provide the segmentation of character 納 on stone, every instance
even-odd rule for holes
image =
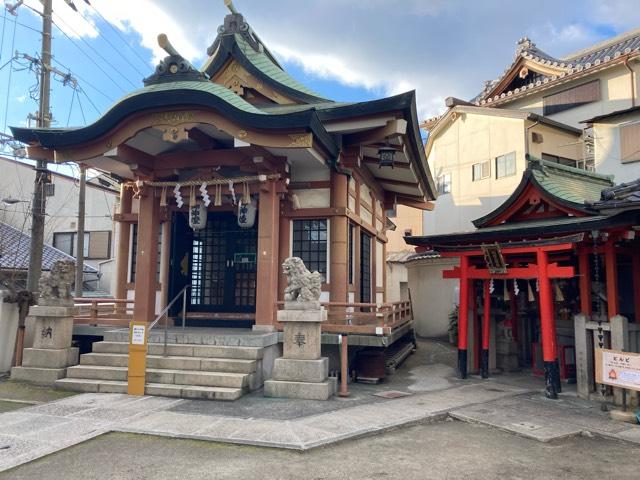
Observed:
[[[319,301],[321,289],[322,277],[318,271],[310,272],[305,266],[303,260],[297,257],[289,257],[282,264],[283,273],[287,276],[288,284],[284,291],[285,309],[302,310],[315,309],[319,309]]]

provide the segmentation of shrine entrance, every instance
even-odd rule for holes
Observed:
[[[170,296],[175,296],[186,285],[191,284],[187,304],[187,324],[203,326],[220,325],[220,322],[233,321],[233,326],[244,326],[253,322],[256,306],[257,269],[256,258],[258,236],[257,231],[257,220],[251,228],[238,227],[237,218],[232,212],[208,212],[206,227],[193,231],[188,224],[187,214],[182,212],[174,212],[172,227]],[[177,304],[171,315],[179,318],[182,306]]]

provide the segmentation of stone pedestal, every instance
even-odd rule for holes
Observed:
[[[55,381],[66,376],[66,367],[78,364],[79,349],[72,347],[73,319],[76,309],[71,305],[37,305],[30,308],[29,314],[30,320],[34,328],[33,347],[23,349],[23,366],[11,368],[11,378],[18,380],[44,385],[53,385]]]
[[[264,391],[266,397],[277,397],[320,400],[326,400],[335,393],[336,383],[328,378],[328,357],[321,357],[321,322],[327,319],[326,311],[318,309],[302,310],[287,309],[278,312],[278,321],[284,323],[284,334],[283,357],[275,359],[272,379],[264,381]]]

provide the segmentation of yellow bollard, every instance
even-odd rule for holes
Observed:
[[[147,351],[147,339],[148,327],[147,323],[141,322],[136,322],[132,321],[130,325],[129,358],[128,356],[128,381],[127,394],[143,396],[145,392],[146,359]]]

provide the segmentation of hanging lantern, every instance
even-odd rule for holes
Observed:
[[[378,152],[379,158],[379,168],[386,167],[391,167],[393,170],[394,164],[394,159],[396,151],[388,142],[385,146],[379,148]]]
[[[200,230],[206,228],[207,218],[207,207],[202,203],[200,202],[196,204],[192,204],[189,208],[189,226],[194,230]]]
[[[254,200],[250,200],[249,204],[241,201],[238,205],[238,211],[237,222],[239,227],[244,228],[251,228],[254,226],[257,212],[257,207]]]

